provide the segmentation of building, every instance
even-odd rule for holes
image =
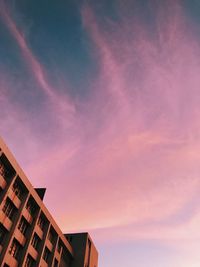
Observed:
[[[98,267],[98,253],[88,233],[63,234],[58,226],[45,206],[43,200],[45,189],[34,189],[22,170],[7,147],[4,142],[0,138],[0,266],[5,267],[33,267],[37,266],[42,267]]]

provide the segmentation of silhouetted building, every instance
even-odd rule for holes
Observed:
[[[5,267],[51,267],[98,267],[98,253],[88,233],[63,234],[42,201],[45,193],[45,188],[40,188],[34,189],[18,164],[4,142],[0,138],[0,266]]]

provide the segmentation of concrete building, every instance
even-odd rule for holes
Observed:
[[[63,234],[42,201],[45,193],[45,189],[34,189],[22,170],[7,147],[4,142],[0,138],[0,266],[5,267],[51,267],[98,267],[98,253],[88,233]]]

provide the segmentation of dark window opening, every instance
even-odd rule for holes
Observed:
[[[32,216],[34,216],[36,212],[37,208],[37,205],[35,201],[32,197],[30,197],[26,205],[26,208]]]
[[[48,248],[46,246],[43,254],[43,257],[44,261],[48,263],[50,258],[50,252]]]
[[[25,262],[25,267],[33,267],[35,262],[34,260],[30,255],[29,253],[28,255]]]
[[[19,242],[14,238],[9,250],[9,252],[15,259],[19,259],[20,252],[22,247],[21,246]]]
[[[0,244],[2,245],[5,239],[5,237],[7,233],[7,231],[5,227],[1,224],[0,225]]]
[[[49,230],[48,237],[49,241],[53,244],[57,236],[57,234],[55,230],[51,227],[50,232]]]
[[[18,226],[18,228],[23,235],[25,235],[27,230],[29,226],[29,224],[23,216],[22,216]]]
[[[4,178],[4,179],[8,181],[9,180],[15,175],[15,171],[14,169],[4,154],[2,154],[0,158],[0,176],[1,174]]]
[[[39,246],[41,240],[37,234],[35,232],[31,242],[31,245],[37,250]]]
[[[17,210],[15,206],[9,198],[7,198],[2,210],[3,210],[3,211],[8,218],[12,220],[14,216],[14,215]]]
[[[40,215],[38,219],[37,225],[43,230],[44,230],[46,224],[46,220],[45,220],[44,216]]]
[[[56,259],[54,259],[54,265],[52,266],[57,267],[58,267],[58,260]]]
[[[61,247],[62,248],[61,242],[58,242],[57,250],[60,254],[61,251]]]
[[[22,200],[24,195],[25,195],[25,191],[26,191],[25,187],[22,182],[20,178],[18,176],[14,183],[12,189],[19,199]]]

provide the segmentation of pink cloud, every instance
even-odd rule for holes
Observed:
[[[74,169],[76,164],[80,167],[76,170],[67,169],[76,182],[75,187],[82,181],[79,205],[84,199],[85,203],[90,203],[90,199],[94,199],[94,205],[89,206],[86,204],[83,212],[87,213],[86,219],[82,220],[83,214],[73,214],[75,219],[71,223],[72,227],[86,224],[92,227],[106,227],[114,225],[121,225],[133,222],[142,223],[151,220],[156,217],[158,221],[168,220],[183,209],[184,210],[193,197],[199,185],[199,136],[192,136],[199,131],[198,117],[199,113],[199,61],[197,55],[199,53],[198,42],[187,27],[179,5],[175,9],[168,12],[167,17],[159,16],[157,32],[158,38],[149,35],[146,29],[134,20],[134,24],[124,18],[121,25],[111,25],[112,29],[108,28],[108,32],[98,24],[93,11],[87,5],[83,10],[84,25],[94,43],[94,47],[100,68],[99,80],[95,84],[96,90],[104,90],[99,95],[107,98],[92,99],[96,105],[102,105],[100,111],[105,116],[104,127],[95,139],[95,136],[85,144],[79,153],[84,153],[84,159],[79,155],[72,159]],[[115,102],[116,98],[120,104],[116,109]],[[65,218],[64,214],[61,219],[63,226]],[[79,175],[86,178],[76,179]],[[111,96],[106,92],[112,92]],[[187,80],[182,79],[187,76]]]
[[[96,56],[99,62],[100,70],[101,74],[100,79],[104,81],[104,87],[101,88],[101,90],[106,90],[106,95],[111,93],[110,98],[115,101],[118,106],[122,108],[124,106],[128,107],[128,102],[129,104],[128,97],[124,89],[123,78],[120,67],[117,63],[115,59],[115,55],[114,55],[112,50],[109,46],[101,32],[100,27],[97,22],[93,11],[88,4],[82,10],[83,24],[86,30],[89,34],[97,49],[97,54]]]
[[[62,121],[61,127],[57,128],[51,124],[51,131],[59,136],[55,142],[43,143],[32,134],[30,125],[20,126],[27,129],[27,142],[31,139],[38,145],[34,157],[28,154],[24,168],[28,175],[37,186],[41,184],[47,187],[46,203],[64,230],[93,229],[99,239],[107,238],[108,233],[111,239],[164,238],[195,238],[199,220],[198,195],[199,191],[200,159],[199,153],[200,145],[199,105],[200,95],[199,90],[200,82],[199,73],[200,69],[198,40],[188,29],[180,9],[171,9],[163,15],[159,13],[155,35],[150,35],[144,23],[141,24],[139,18],[130,19],[122,18],[120,23],[106,24],[107,30],[99,24],[94,12],[88,5],[83,8],[82,14],[84,26],[94,46],[93,54],[99,65],[98,77],[91,86],[94,93],[84,102],[80,103],[70,125],[66,126],[66,113],[54,108],[55,113]],[[0,13],[23,52],[24,56],[41,88],[47,96],[57,100],[55,89],[49,84],[44,70],[28,47],[23,36],[18,30],[5,9]],[[22,162],[25,149],[16,143],[16,150]],[[195,206],[194,210],[188,211],[191,202]],[[186,215],[181,221],[176,218]],[[55,192],[59,192],[60,200]],[[10,125],[4,127],[11,129]]]

